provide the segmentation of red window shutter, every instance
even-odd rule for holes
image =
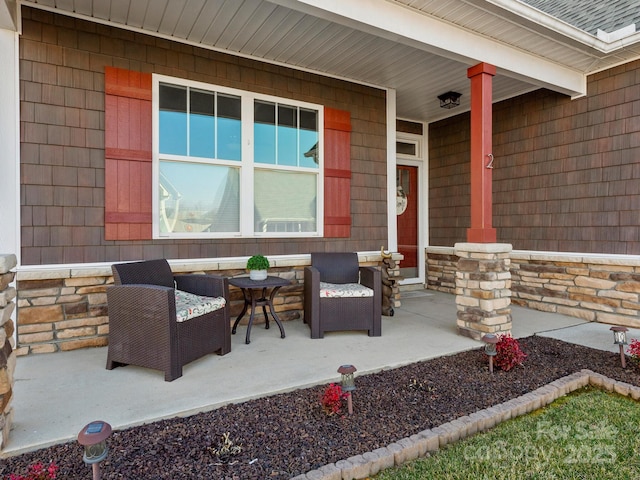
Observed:
[[[152,239],[152,75],[110,67],[105,67],[105,240],[139,240]]]
[[[324,196],[324,237],[350,238],[351,216],[350,208],[351,200],[350,191],[351,177],[350,154],[350,135],[351,129],[350,112],[325,107],[324,112]]]

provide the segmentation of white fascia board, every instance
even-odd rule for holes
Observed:
[[[18,31],[19,15],[19,7],[16,0],[0,0],[0,29],[4,29],[14,31]]]
[[[471,66],[481,62],[489,63],[499,68],[501,74],[525,80],[530,83],[575,97],[586,95],[586,74],[477,34],[427,15],[421,14],[392,2],[374,0],[268,0],[274,3],[338,23],[422,50],[459,61]]]
[[[508,0],[464,0],[482,9],[481,4],[490,4],[510,13],[521,19],[530,21],[536,26],[535,30],[539,32],[545,31],[557,34],[556,38],[563,38],[565,42],[575,42],[592,51],[595,56],[599,58],[638,42],[635,24],[628,25],[613,32],[605,32],[599,29],[597,35],[593,35],[581,29],[520,1]]]

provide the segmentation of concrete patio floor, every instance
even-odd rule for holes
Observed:
[[[105,369],[107,347],[18,358],[15,374],[13,427],[7,444],[0,457],[10,456],[73,440],[84,425],[94,420],[105,420],[116,430],[161,419],[188,415],[217,408],[223,405],[339,380],[338,366],[348,363],[355,365],[360,375],[479,347],[482,343],[456,334],[455,296],[438,292],[420,290],[403,293],[402,304],[393,317],[383,317],[382,337],[369,337],[361,332],[327,333],[324,339],[311,340],[307,326],[301,320],[284,323],[287,338],[281,339],[277,327],[266,331],[261,324],[252,328],[251,345],[244,344],[245,329],[241,326],[232,338],[232,351],[225,356],[209,355],[184,367],[183,377],[166,383],[162,372],[133,366],[124,367],[109,371]],[[538,334],[615,352],[609,325],[585,322],[579,319],[512,306],[513,335],[518,338]],[[631,338],[640,338],[640,331],[630,331]]]

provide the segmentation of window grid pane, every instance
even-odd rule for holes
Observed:
[[[216,146],[217,144],[216,158],[227,160],[241,160],[241,97],[217,93],[216,97],[217,101],[216,122]]]
[[[215,97],[213,92],[209,92],[191,89],[190,94],[189,133],[189,155],[192,156],[208,158],[214,158],[216,149],[215,140]]]
[[[183,87],[164,84],[160,84],[159,91],[160,102],[159,109],[159,151],[166,154],[187,155],[187,88]]]
[[[158,112],[158,150],[161,157],[159,161],[158,215],[156,219],[160,235],[192,236],[198,238],[212,234],[247,235],[251,232],[241,233],[241,224],[246,226],[250,209],[256,236],[271,233],[313,234],[317,232],[319,215],[317,201],[318,173],[295,170],[299,167],[319,169],[318,148],[319,135],[318,126],[319,110],[275,102],[255,99],[252,94],[240,92],[236,95],[188,86],[159,83]],[[254,164],[277,165],[288,169],[271,170],[264,168],[255,168],[253,172],[254,184],[249,198],[253,198],[253,207],[247,205],[241,209],[240,194],[241,169],[253,164],[243,162],[241,135],[243,128],[241,114],[243,101],[253,102],[254,113],[253,126],[244,126],[253,129],[254,136],[252,157]],[[237,168],[216,160],[238,161]],[[174,155],[171,159],[163,155]]]
[[[318,128],[318,111],[299,107],[256,100],[254,104],[254,159],[256,163],[296,167],[318,168],[318,157],[317,144],[319,139]]]
[[[254,101],[254,161],[257,163],[271,164],[276,165],[276,106],[274,103],[261,101]]]
[[[231,167],[199,163],[160,161],[159,207],[159,224],[161,233],[187,233],[220,232],[239,233],[239,170]]]
[[[254,178],[255,210],[254,229],[256,233],[275,232],[315,232],[317,228],[317,175],[313,173],[305,173],[256,169]]]

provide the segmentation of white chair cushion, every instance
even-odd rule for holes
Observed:
[[[195,317],[200,316],[225,307],[226,301],[224,297],[214,297],[200,296],[187,292],[175,289],[176,317],[178,322],[183,322]]]
[[[337,284],[324,282],[320,282],[320,297],[327,298],[336,298],[359,297],[372,297],[374,293],[373,289],[367,287],[357,283]]]

